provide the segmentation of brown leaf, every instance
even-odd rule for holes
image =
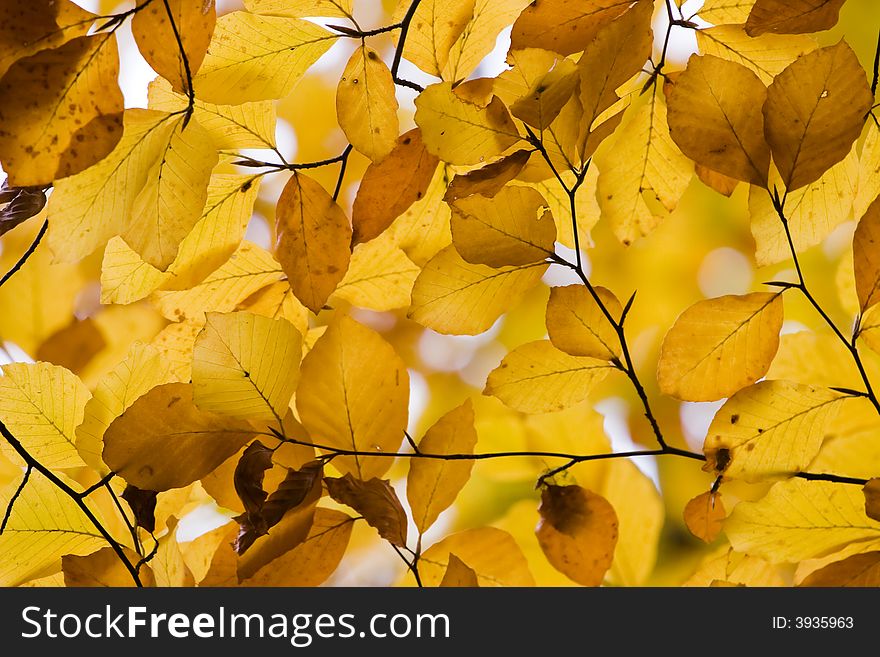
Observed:
[[[235,517],[241,529],[235,541],[234,548],[237,554],[242,555],[259,537],[264,535],[288,516],[288,512],[313,505],[321,496],[320,480],[323,473],[323,463],[319,461],[311,461],[298,470],[289,470],[287,475],[277,488],[265,501],[256,513],[245,513]]]
[[[393,221],[413,204],[424,196],[430,184],[439,161],[437,157],[427,152],[422,141],[421,132],[417,127],[399,136],[393,150],[378,163],[371,163],[364,174],[352,210],[352,222],[353,228],[352,245],[367,242],[378,236],[391,225]]]
[[[133,485],[128,484],[123,492],[122,497],[129,505],[134,515],[136,526],[140,527],[149,532],[155,531],[155,511],[157,500],[157,491],[142,490]]]
[[[865,511],[867,516],[875,520],[880,520],[880,478],[873,478],[864,486],[863,491],[865,498]]]
[[[702,165],[698,164],[695,167],[695,171],[701,182],[717,192],[727,197],[731,196],[739,181]]]
[[[399,547],[406,547],[407,521],[406,514],[394,490],[389,481],[373,478],[365,481],[354,478],[350,473],[340,478],[325,478],[325,482],[332,498],[355,509],[372,526],[376,528],[382,538]]]
[[[248,522],[259,529],[262,509],[268,494],[263,488],[265,471],[273,467],[272,459],[273,451],[257,440],[250,444],[242,455],[237,464],[233,476],[233,482],[235,490],[244,507],[246,517]]]
[[[511,37],[511,48],[516,49],[531,47],[541,48],[567,55],[581,51],[607,25],[627,11],[632,4],[632,0],[543,0],[539,2],[532,2],[522,13],[513,26]]]
[[[515,152],[491,164],[464,174],[459,174],[454,177],[442,199],[447,203],[451,203],[458,199],[477,194],[490,198],[494,197],[503,187],[520,173],[530,158],[532,151],[522,149]]]
[[[447,568],[439,587],[468,587],[473,588],[479,586],[477,576],[474,570],[468,566],[459,558],[454,553],[450,553]]]
[[[756,37],[764,33],[793,34],[816,32],[830,29],[837,23],[840,10],[845,0],[780,0],[757,0],[749,13],[745,26],[745,31],[749,36]]]
[[[244,536],[248,542],[242,542],[243,535],[241,531],[233,544],[233,549],[239,556],[237,561],[236,572],[239,581],[248,578],[270,562],[300,545],[307,537],[313,524],[316,511],[317,495],[308,502],[291,510],[264,535],[258,537],[252,534]],[[320,494],[320,485],[318,485],[318,494]]]
[[[71,554],[62,557],[62,569],[65,587],[134,587],[135,583],[130,573],[114,550],[110,547],[105,547],[87,556],[79,556]],[[139,571],[140,579],[144,587],[155,587],[155,583],[152,571],[148,565],[143,565]],[[128,548],[122,547],[128,560],[133,564],[137,564],[141,557]]]
[[[688,529],[694,536],[707,543],[712,542],[721,531],[726,514],[722,501],[720,492],[705,492],[690,500],[685,507],[683,517]]]
[[[28,219],[40,213],[46,205],[47,199],[45,192],[39,187],[9,187],[7,178],[0,189],[0,205],[4,206],[0,211],[0,236],[11,230]]]
[[[875,587],[880,586],[880,550],[854,555],[840,561],[834,562],[812,573],[801,582],[800,587]]]
[[[618,537],[618,519],[613,507],[604,497],[576,485],[562,486],[550,485],[544,488],[539,512],[541,519],[535,531],[541,548],[551,565],[574,581],[585,586],[597,586],[602,583],[606,571],[610,568]]]

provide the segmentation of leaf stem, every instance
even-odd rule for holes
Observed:
[[[34,240],[25,252],[12,268],[0,279],[0,287],[6,283],[11,277],[23,267],[34,252],[48,229],[48,219],[45,219],[42,225]]]

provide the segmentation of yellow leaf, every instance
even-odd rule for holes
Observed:
[[[862,217],[867,210],[880,193],[880,131],[871,120],[867,128],[867,135],[863,142],[859,158],[859,172],[857,193],[853,201],[853,209],[855,217]]]
[[[418,4],[412,19],[403,50],[403,57],[414,64],[428,74],[443,78],[449,59],[450,51],[474,14],[475,0],[465,0],[453,2],[446,0],[424,0]],[[394,18],[402,19],[410,4],[400,3]],[[446,78],[452,81],[458,78]]]
[[[402,442],[408,418],[409,379],[406,367],[392,347],[373,331],[345,316],[338,316],[302,361],[301,382],[296,394],[296,404],[302,423],[311,436],[319,437],[319,442],[330,447],[366,452],[374,451],[395,452]],[[385,457],[342,456],[334,460],[334,465],[342,474],[351,473],[362,480],[382,476],[392,464],[392,458]]]
[[[135,344],[129,353],[128,357],[100,380],[91,399],[85,404],[83,417],[76,429],[76,449],[83,460],[102,476],[108,474],[109,470],[102,460],[103,442],[104,433],[116,417],[122,414],[134,401],[157,385],[170,382],[173,378],[169,366],[154,347],[147,345]]]
[[[199,410],[192,401],[193,389],[190,384],[170,383],[157,386],[139,398],[111,423],[104,435],[103,460],[111,469],[128,482],[144,490],[161,491],[185,486],[209,473],[253,437],[253,431],[248,424],[234,422],[229,417]]]
[[[494,81],[493,92],[510,108],[513,115],[539,129],[548,126],[556,117],[571,96],[578,83],[577,66],[573,61],[553,52],[536,48],[526,48],[518,50],[510,50],[507,56],[507,63],[511,68],[502,72]]]
[[[186,564],[179,544],[177,540],[177,519],[172,516],[169,520],[167,533],[159,539],[156,554],[150,562],[151,570],[158,587],[192,587],[195,583],[193,575]]]
[[[725,524],[725,531],[734,549],[775,562],[795,562],[831,554],[853,543],[857,543],[860,552],[867,552],[880,546],[880,523],[866,517],[864,509],[864,498],[859,487],[822,481],[809,481],[793,478],[774,485],[765,497],[755,502],[739,502]]]
[[[187,91],[190,75],[195,75],[203,62],[211,40],[217,18],[214,3],[203,0],[162,0],[136,13],[132,19],[131,26],[132,32],[141,54],[154,71],[171,82],[174,89],[180,92]]]
[[[387,234],[365,244],[360,244],[355,247],[348,270],[331,298],[331,303],[337,298],[345,300],[355,306],[381,312],[399,308],[405,308],[410,305],[412,288],[420,270],[393,241]]]
[[[608,362],[594,358],[571,356],[557,349],[546,339],[521,345],[506,355],[499,366],[489,374],[483,394],[495,396],[511,408],[527,413],[543,413],[561,410],[583,401],[591,391],[613,368]]]
[[[4,531],[0,538],[0,587],[16,586],[41,575],[45,570],[58,562],[63,555],[84,555],[92,553],[106,545],[104,538],[69,497],[41,474],[34,472],[13,506]],[[20,482],[17,481],[0,491],[0,508],[7,509]]]
[[[713,542],[721,531],[726,514],[722,501],[720,492],[705,492],[690,500],[685,507],[683,514],[684,520],[688,529],[694,536],[707,543]]]
[[[474,264],[483,264],[492,267],[516,266],[539,262],[553,255],[556,236],[555,223],[545,200],[536,190],[517,186],[503,187],[492,199],[479,195],[474,195],[455,201],[452,205],[451,227],[454,246],[465,261]]]
[[[753,293],[742,296],[729,295],[698,302],[683,312],[664,338],[658,363],[657,378],[661,391],[676,398],[689,401],[713,401],[728,396],[765,375],[777,350],[783,318],[783,304],[781,295],[769,293]]]
[[[599,586],[611,564],[618,537],[618,521],[614,509],[604,497],[579,486],[563,486],[547,485],[542,492],[542,499],[539,511],[541,518],[535,531],[542,549],[551,565],[574,581],[584,586]]]
[[[601,210],[597,198],[598,168],[592,165],[588,170],[583,183],[575,192],[575,207],[579,240],[579,246],[584,249],[593,245],[590,232],[600,218]],[[525,184],[538,190],[547,202],[557,224],[557,241],[569,248],[575,248],[575,243],[572,224],[570,200],[568,196],[555,179]],[[573,184],[575,175],[571,172],[566,170],[560,175],[569,187]]]
[[[854,555],[842,560],[830,564],[812,573],[799,584],[800,587],[849,587],[874,588],[880,585],[880,550],[866,553]]]
[[[10,0],[0,4],[0,76],[2,76],[14,62],[45,49],[55,48],[75,38],[86,35],[97,17],[69,0],[38,0],[34,2],[22,3]]]
[[[454,554],[450,552],[447,569],[439,585],[441,587],[469,587],[474,588],[479,586],[478,579],[475,571],[468,566]]]
[[[599,170],[597,191],[596,195],[603,217],[608,220],[617,238],[626,246],[637,239],[652,232],[660,220],[652,203],[657,200],[668,212],[674,210],[692,178],[692,165],[673,142],[667,124],[667,110],[661,89],[655,88],[648,101],[634,107],[628,112],[615,135],[606,141],[596,154],[594,161]]]
[[[56,179],[79,173],[106,157],[114,148],[122,136],[123,97],[118,85],[119,63],[116,39],[112,32],[76,38],[54,49],[48,49],[14,63],[0,80],[0,160],[9,177],[9,184],[17,186],[43,186]]]
[[[193,354],[193,402],[201,409],[241,419],[276,420],[283,429],[282,419],[286,413],[299,377],[302,336],[287,320],[270,318],[243,312],[227,313],[207,313],[205,327],[196,339]]]
[[[416,280],[412,294],[412,306],[408,314],[411,319],[426,327],[441,333],[475,335],[489,329],[499,316],[516,304],[529,289],[538,283],[548,265],[541,263],[495,269],[482,265],[475,265],[465,262],[453,247],[446,247],[430,260]]]
[[[764,117],[760,111],[768,94],[765,86],[753,72],[741,65],[709,55],[701,56],[694,55],[689,60],[687,69],[678,76],[669,95],[668,119],[671,136],[683,153],[700,164],[736,179],[762,186],[766,184],[769,169],[770,151],[764,137]]]
[[[715,25],[737,24],[741,25],[745,23],[752,8],[756,0],[706,0],[698,12],[698,15],[704,20]]]
[[[617,332],[585,286],[579,284],[552,288],[546,311],[546,324],[549,338],[554,347],[571,355],[609,360],[619,357],[621,352],[620,341]],[[598,297],[614,319],[618,321],[622,313],[621,304],[610,290],[598,285],[594,288]]]
[[[276,254],[296,296],[304,305],[315,313],[319,312],[348,269],[350,258],[351,227],[344,212],[317,181],[296,172],[287,183],[278,200],[276,218]]]
[[[108,546],[86,556],[78,556],[74,554],[65,554],[61,559],[64,587],[134,587],[135,583],[130,573],[114,550]],[[144,586],[149,587],[156,585],[150,565],[144,564],[138,573]],[[128,548],[122,548],[130,563],[135,564],[140,560],[141,556]]]
[[[423,140],[428,152],[451,164],[467,165],[477,164],[500,154],[520,140],[520,136],[507,109],[501,100],[494,96],[484,108],[461,98],[454,92],[450,83],[443,82],[430,86],[416,98],[415,122],[421,128]]]
[[[234,174],[213,174],[208,184],[207,197],[201,217],[180,244],[177,256],[164,273],[146,262],[120,238],[112,238],[105,249],[101,275],[103,303],[130,303],[145,297],[156,290],[185,290],[202,282],[205,278],[228,260],[241,243],[259,191],[260,179],[253,176]]]
[[[817,44],[813,38],[807,35],[785,36],[766,34],[756,38],[750,37],[745,33],[741,24],[724,25],[696,31],[696,39],[701,54],[715,56],[743,66],[754,72],[765,85],[769,85],[781,71],[799,57],[815,49]]]
[[[209,51],[194,82],[197,96],[208,102],[222,104],[239,104],[250,101],[270,100],[287,96],[306,71],[333,44],[335,37],[326,30],[312,23],[295,18],[260,16],[236,10],[218,19]]]
[[[579,92],[583,115],[582,131],[588,131],[596,119],[607,109],[620,99],[615,90],[640,71],[652,52],[653,36],[651,25],[654,4],[652,0],[639,0],[634,6],[599,32],[594,40],[588,44],[578,62],[578,68],[580,81]]]
[[[472,74],[481,62],[494,49],[499,33],[513,22],[528,4],[531,0],[477,0],[473,4],[473,15],[461,31],[460,35],[450,50],[441,78],[452,81],[458,81],[466,78]],[[441,24],[446,17],[445,13],[439,20]],[[471,4],[468,0],[465,5]]]
[[[355,148],[375,162],[380,161],[391,152],[395,145],[399,129],[394,81],[388,68],[375,50],[362,45],[352,55],[343,72],[338,85],[336,99],[337,115],[340,127]]]
[[[201,217],[207,200],[207,191],[212,169],[218,161],[217,152],[207,131],[193,118],[185,128],[181,119],[148,172],[145,187],[133,202],[132,213],[122,237],[147,263],[165,272],[177,257],[180,244],[192,230]]]
[[[433,524],[441,513],[453,504],[460,491],[469,480],[474,461],[467,460],[447,460],[427,458],[411,458],[406,490],[415,525],[422,535]],[[419,452],[426,454],[444,455],[449,454],[472,454],[477,441],[477,435],[474,425],[474,413],[472,401],[468,400],[444,415],[427,431],[419,443]]]
[[[255,292],[240,303],[237,309],[268,317],[274,319],[287,319],[303,336],[308,330],[308,320],[309,312],[295,297],[287,281],[277,281]]]
[[[363,176],[352,208],[353,244],[370,241],[382,233],[404,212],[413,204],[426,195],[438,165],[437,157],[428,153],[422,141],[421,132],[417,127],[400,136],[390,153],[380,162],[371,162]]]
[[[878,251],[877,243],[880,238],[880,196],[868,209],[864,216],[860,219],[853,238],[853,255],[855,282],[862,314],[880,301],[880,255]]]
[[[789,34],[794,33],[817,32],[830,29],[837,23],[839,11],[846,0],[804,0],[794,3],[777,0],[757,0],[748,16],[745,26],[746,32],[751,36],[757,36],[768,32]]]
[[[451,212],[449,206],[442,201],[451,177],[450,169],[445,166],[438,166],[422,198],[414,203],[394,221],[388,232],[393,239],[413,262],[423,267],[430,259],[445,247],[451,244],[450,218]]]
[[[31,455],[46,467],[56,469],[77,467],[84,464],[75,447],[75,429],[82,420],[84,407],[90,395],[87,389],[76,376],[64,368],[46,363],[13,363],[2,367],[3,375],[0,379],[0,419]],[[9,456],[13,453],[12,448],[4,441],[1,448]]]
[[[449,536],[429,548],[423,553],[419,563],[421,579],[424,585],[430,587],[439,585],[447,569],[452,554],[465,563],[475,572],[479,586],[534,586],[534,581],[521,550],[512,537],[504,531],[491,526],[463,531]]]
[[[125,111],[123,136],[114,150],[97,164],[76,175],[56,182],[47,207],[50,228],[47,234],[47,242],[57,261],[75,262],[88,255],[129,224],[137,198],[149,180],[149,174],[169,144],[172,132],[182,124],[182,117],[151,110],[132,109]]]
[[[182,382],[191,380],[192,356],[195,338],[204,325],[204,314],[201,321],[188,320],[170,324],[157,334],[150,344],[159,351],[163,360],[168,364],[174,377]]]
[[[511,36],[511,48],[537,47],[567,55],[583,50],[603,28],[627,11],[633,0],[548,0],[541,2],[534,2],[525,9],[514,24]]]
[[[847,397],[829,389],[783,381],[763,381],[736,392],[719,410],[709,428],[704,446],[707,461],[705,469],[727,479],[743,478],[748,482],[787,476],[806,469],[818,452],[828,430]]]
[[[229,312],[256,291],[271,283],[276,282],[282,275],[282,268],[270,253],[245,240],[228,261],[197,285],[189,289],[181,291],[162,291],[154,293],[152,299],[162,314],[173,321],[182,321],[189,318],[201,320],[206,312]]]
[[[248,10],[256,14],[261,14],[277,16],[300,17],[336,17],[349,18],[353,16],[353,0],[245,0],[244,4]]]
[[[729,545],[723,545],[702,560],[696,572],[682,585],[707,587],[718,581],[725,581],[744,586],[765,587],[778,587],[787,585],[776,567],[757,557],[738,553],[731,549]]]
[[[864,70],[848,45],[842,40],[837,45],[818,49],[798,59],[777,76],[768,88],[764,114],[767,140],[772,151],[774,161],[788,190],[800,188],[817,180],[832,166],[844,158],[861,132],[867,114],[874,100]]]
[[[238,105],[220,105],[209,103],[196,99],[192,115],[205,129],[218,149],[226,149],[233,150],[247,148],[272,149],[275,145],[276,112],[272,101],[249,102]],[[188,99],[172,90],[170,83],[160,77],[149,84],[149,108],[169,112],[185,110],[188,105]]]
[[[788,194],[785,205],[785,214],[796,252],[800,253],[822,242],[839,225],[852,217],[852,204],[858,184],[858,159],[854,148],[845,159],[828,170],[815,182]],[[773,264],[791,258],[791,253],[787,237],[768,191],[752,186],[749,191],[749,212],[751,219],[751,231],[756,243],[755,258],[759,266]]]

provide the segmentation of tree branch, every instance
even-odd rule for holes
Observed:
[[[421,0],[413,0],[400,24],[401,33],[398,42],[390,71],[394,82],[399,85],[410,88],[418,92],[424,91],[424,88],[413,82],[400,78],[398,73],[409,28],[412,20]]]
[[[191,119],[195,104],[195,95],[193,83],[193,78],[188,57],[185,51],[181,36],[168,0],[163,0],[164,5],[177,45],[180,57],[183,64],[187,88],[188,105],[186,111],[182,127],[185,129]]]
[[[872,95],[876,95],[876,91],[878,86],[878,80],[880,80],[880,30],[878,30],[877,44],[875,48],[875,53],[873,63],[873,72],[871,86]]]

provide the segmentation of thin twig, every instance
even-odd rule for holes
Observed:
[[[873,63],[873,73],[871,85],[871,89],[872,95],[876,95],[876,91],[878,86],[878,79],[880,79],[880,30],[878,30],[877,44],[875,49],[875,53]]]
[[[48,219],[45,219],[38,233],[32,243],[21,257],[16,263],[0,280],[0,287],[6,283],[9,279],[25,265],[27,261],[34,252],[48,229]]]
[[[182,128],[186,128],[192,116],[195,105],[195,95],[193,83],[193,78],[189,60],[184,47],[181,35],[175,20],[168,0],[163,0],[165,8],[177,45],[180,57],[183,65],[187,87],[187,92],[188,104]]]
[[[24,489],[32,472],[33,468],[29,463],[22,478],[22,480],[10,499],[5,512],[2,522],[0,525],[0,535],[2,535],[5,530],[12,513],[13,508],[16,501]]]
[[[410,88],[418,92],[424,91],[424,88],[413,82],[400,78],[398,73],[407,36],[410,25],[421,0],[413,0],[409,7],[400,24],[401,32],[395,52],[391,68],[392,79],[396,84]]]
[[[349,156],[353,149],[353,145],[349,143],[345,150],[340,154],[339,159],[341,165],[334,191],[332,197],[333,201],[337,201],[340,193],[346,170]]]

